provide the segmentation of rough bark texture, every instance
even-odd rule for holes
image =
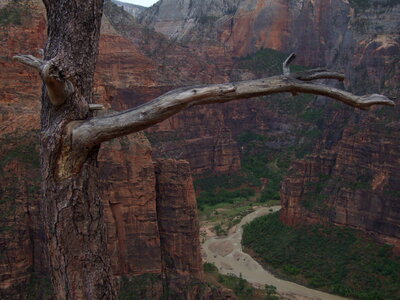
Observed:
[[[67,151],[68,143],[62,139],[67,124],[74,120],[86,119],[89,115],[88,104],[92,102],[93,78],[97,54],[103,1],[99,0],[80,1],[79,5],[74,1],[44,1],[47,10],[48,26],[48,40],[45,51],[45,60],[53,60],[61,76],[71,81],[75,88],[75,94],[60,108],[52,106],[44,88],[42,100],[41,129],[41,156],[43,185],[42,210],[48,249],[48,254],[53,283],[57,299],[116,299],[112,284],[110,264],[107,249],[102,205],[97,188],[97,149],[93,149],[83,165],[81,172],[67,179],[59,180],[55,175],[61,167],[58,162],[62,152]]]

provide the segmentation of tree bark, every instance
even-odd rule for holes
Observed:
[[[48,25],[48,40],[45,50],[45,61],[51,61],[51,71],[54,76],[54,81],[43,86],[41,121],[41,155],[43,188],[42,213],[46,235],[50,271],[57,299],[116,299],[112,281],[112,275],[107,248],[102,202],[98,195],[97,181],[97,157],[98,147],[91,148],[82,166],[81,171],[61,180],[53,175],[61,168],[59,157],[65,149],[65,133],[68,123],[75,120],[83,120],[91,117],[89,106],[92,100],[93,79],[97,55],[103,4],[103,0],[72,1],[68,0],[44,0],[47,11]],[[73,85],[73,93],[65,94],[65,99],[58,104],[51,101],[53,82],[62,84],[67,81]]]

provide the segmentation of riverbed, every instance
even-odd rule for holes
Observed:
[[[250,222],[256,218],[280,210],[280,206],[264,207],[258,208],[253,212],[245,216],[240,223],[231,228],[226,237],[212,237],[206,240],[202,246],[203,254],[205,261],[215,264],[221,274],[234,274],[237,276],[241,276],[255,287],[263,289],[266,284],[275,286],[279,294],[290,299],[303,300],[349,300],[339,296],[333,295],[316,290],[308,288],[292,282],[280,279],[276,277],[264,268],[248,254],[244,253],[241,244],[243,229],[243,225]]]

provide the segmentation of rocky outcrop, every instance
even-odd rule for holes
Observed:
[[[124,7],[122,8],[133,16],[137,16],[146,9],[145,7],[138,5],[128,3],[115,0],[113,0],[114,3],[121,7]]]
[[[23,288],[29,282],[30,274],[33,267],[38,272],[44,272],[46,262],[41,245],[41,233],[39,211],[40,190],[39,185],[40,172],[39,167],[38,139],[37,132],[26,132],[25,136],[18,136],[23,142],[16,140],[14,135],[11,140],[1,139],[0,160],[0,241],[0,298],[5,299],[3,291],[11,289]]]
[[[319,222],[329,222],[359,229],[368,233],[376,239],[394,246],[396,252],[400,254],[400,187],[399,166],[395,162],[400,159],[400,147],[398,142],[400,130],[400,124],[396,118],[390,118],[378,109],[375,116],[371,115],[360,122],[351,124],[345,129],[341,140],[331,150],[323,150],[295,163],[291,168],[289,176],[283,181],[281,192],[282,206],[281,218],[289,225],[295,225]],[[400,111],[396,109],[392,115],[397,117]]]
[[[164,160],[152,161],[150,144],[142,132],[109,142],[104,144],[99,155],[102,195],[104,202],[110,253],[111,254],[113,271],[116,276],[141,276],[149,273],[161,276],[165,280],[163,293],[174,299],[194,299],[204,291],[202,280],[203,272],[200,252],[199,229],[196,200],[189,165],[186,161]],[[161,298],[161,294],[154,299]]]
[[[193,281],[199,281],[203,275],[203,271],[200,250],[199,227],[196,202],[189,164],[185,161],[177,161],[170,159],[165,160],[158,160],[155,165],[157,197],[157,215],[161,244],[161,254],[163,265],[163,272],[166,276],[167,288],[170,292],[171,298],[193,299],[193,294],[199,294],[199,285],[192,285]]]
[[[162,0],[150,9],[143,12],[140,20],[147,25],[153,25],[156,30],[172,38],[194,43],[200,40],[207,43],[217,43],[232,51],[233,56],[244,56],[253,53],[262,48],[270,48],[286,52],[296,51],[300,63],[310,65],[319,65],[331,62],[338,51],[349,21],[350,7],[347,1],[340,0],[328,1],[315,1],[307,0],[295,1],[281,0],[277,1],[247,0],[241,0],[219,1],[217,5],[212,1],[184,1]],[[177,4],[181,9],[175,9]]]
[[[161,0],[145,11],[139,17],[140,21],[147,26],[153,26],[157,32],[159,32],[170,38],[188,41],[201,37],[216,37],[218,27],[213,25],[217,20],[221,23],[228,21],[237,9],[240,0],[224,0],[220,1],[204,0],[197,0],[193,1],[187,0],[182,1],[170,0]]]
[[[107,227],[109,246],[114,274],[119,276],[126,275],[140,275],[146,273],[161,274],[161,266],[160,241],[156,205],[155,176],[150,145],[143,134],[135,134],[103,144],[99,155],[101,187],[102,187],[102,197],[104,201],[105,216]]]
[[[378,108],[368,113],[360,113],[338,110],[333,114],[333,118],[326,123],[329,127],[325,128],[322,140],[316,148],[313,155],[301,161],[296,162],[292,167],[292,174],[283,182],[281,194],[283,204],[282,217],[285,222],[292,225],[308,222],[327,221],[356,228],[365,231],[378,240],[394,245],[396,252],[400,252],[399,201],[399,193],[400,188],[396,164],[399,147],[398,140],[399,126],[398,121],[399,109]],[[357,93],[374,92],[379,90],[395,98],[400,95],[398,84],[400,74],[396,61],[400,48],[400,38],[396,30],[400,24],[398,18],[400,7],[379,1],[370,1],[362,7],[356,6],[352,8],[349,27],[344,36],[340,52],[334,64],[345,69],[351,82],[350,88]]]
[[[33,71],[12,61],[12,56],[18,53],[28,53],[37,54],[37,50],[44,47],[46,36],[46,23],[43,4],[38,1],[22,1],[20,2],[2,1],[3,7],[0,8],[2,13],[7,12],[9,18],[0,20],[0,67],[2,71],[0,74],[0,133],[3,135],[18,132],[24,132],[38,128],[39,120],[40,101],[37,100],[41,90],[39,75]]]

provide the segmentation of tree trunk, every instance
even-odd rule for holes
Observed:
[[[80,172],[75,173],[67,178],[61,178],[55,175],[64,167],[60,165],[60,158],[67,144],[63,139],[68,123],[75,120],[83,120],[91,117],[88,106],[92,101],[93,79],[97,54],[103,4],[103,0],[72,1],[68,0],[44,0],[47,9],[48,25],[48,40],[45,51],[45,61],[53,61],[52,73],[62,80],[68,80],[73,84],[74,92],[61,107],[53,105],[48,96],[48,88],[43,87],[41,121],[41,156],[43,185],[42,210],[50,266],[56,299],[116,299],[112,281],[112,275],[107,248],[102,202],[98,195],[97,181],[97,160],[98,146],[91,150]]]

